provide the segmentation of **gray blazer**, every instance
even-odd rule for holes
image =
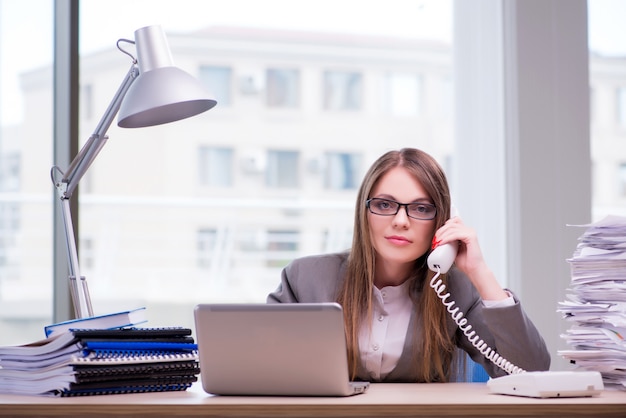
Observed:
[[[513,295],[515,302],[513,306],[493,308],[485,308],[479,296],[468,277],[454,267],[449,272],[448,291],[452,300],[456,302],[455,306],[461,310],[480,338],[505,359],[526,370],[548,370],[550,363],[550,357],[543,339],[523,310],[518,299]],[[334,302],[345,274],[348,252],[304,257],[294,260],[282,270],[281,282],[276,290],[268,295],[267,303],[295,303]],[[411,317],[403,351],[396,368],[381,381],[388,382],[416,382],[419,365],[410,365],[411,343],[417,334],[419,338],[420,330],[416,328],[415,309]],[[486,358],[469,342],[467,338],[451,318],[448,322],[448,330],[451,335],[455,334],[458,347],[468,353],[473,360],[483,366],[488,374],[493,377],[507,374]],[[362,365],[356,377],[362,380],[372,380]]]

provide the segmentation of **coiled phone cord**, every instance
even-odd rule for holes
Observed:
[[[446,286],[440,278],[441,272],[437,266],[437,272],[431,280],[430,285],[442,302],[459,328],[467,338],[470,343],[486,358],[492,362],[501,369],[505,371],[509,374],[515,374],[525,372],[525,370],[513,364],[500,355],[494,350],[472,329],[472,325],[468,323],[464,313],[460,311],[459,307],[455,307],[456,302],[452,300],[448,300],[450,296],[450,292],[446,293]]]

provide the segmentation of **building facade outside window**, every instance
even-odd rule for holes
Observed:
[[[204,269],[210,268],[213,260],[217,239],[217,228],[207,228],[205,229],[200,229],[197,234],[198,263],[198,267]]]
[[[360,175],[363,171],[362,162],[362,157],[359,153],[337,152],[328,152],[325,157],[324,184],[327,189],[336,190],[356,190],[360,183]]]
[[[233,186],[233,173],[234,153],[232,148],[207,146],[200,146],[198,150],[198,158],[199,162],[198,167],[200,185],[204,186],[225,187],[229,187]]]
[[[277,150],[269,150],[267,158],[266,184],[268,188],[295,188],[299,187],[300,153],[297,151]]]
[[[323,76],[324,78],[324,109],[329,110],[347,110],[352,111],[362,109],[363,83],[363,75],[357,72],[341,71],[325,71]]]
[[[423,80],[418,74],[402,73],[388,73],[385,79],[385,87],[384,89],[385,99],[384,103],[386,111],[395,116],[412,116],[421,115]]]
[[[213,95],[218,102],[220,106],[229,107],[231,104],[233,94],[232,93],[232,69],[228,67],[210,66],[201,65],[199,69],[198,76],[199,79]]]
[[[266,71],[266,84],[267,106],[271,108],[297,108],[300,104],[299,92],[300,88],[300,75],[298,69],[283,69],[271,68]]]

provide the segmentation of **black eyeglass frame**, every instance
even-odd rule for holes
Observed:
[[[404,207],[407,216],[413,219],[424,220],[431,220],[435,218],[437,214],[437,209],[435,205],[430,203],[419,203],[415,202],[409,203],[401,203],[393,200],[380,198],[371,198],[365,201],[366,206],[370,213],[381,216],[396,216],[399,211],[401,207]],[[432,217],[424,218],[418,218],[409,214],[408,207],[414,205],[428,206],[432,207],[434,210]],[[388,213],[384,214],[375,212],[371,207],[371,201],[383,201],[395,204],[397,205],[396,209],[394,213]]]

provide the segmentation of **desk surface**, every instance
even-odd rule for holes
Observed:
[[[367,393],[345,398],[257,397],[212,396],[203,392],[199,384],[184,392],[173,392],[92,396],[72,398],[54,398],[0,395],[0,416],[22,416],[55,417],[66,416],[111,417],[129,416],[138,417],[277,417],[406,417],[413,416],[432,417],[436,416],[457,417],[555,417],[559,416],[576,417],[626,417],[626,391],[606,390],[599,397],[583,398],[537,399],[490,394],[484,383],[451,383],[446,384],[372,384]]]

